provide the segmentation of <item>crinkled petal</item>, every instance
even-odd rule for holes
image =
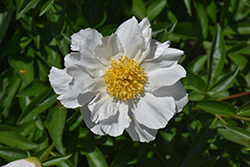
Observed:
[[[145,142],[149,142],[155,139],[156,133],[157,135],[158,130],[152,129],[149,128],[137,122],[135,118],[133,117],[135,116],[130,116],[130,117],[132,120],[129,127],[126,130],[129,134],[131,138],[135,141]]]
[[[146,67],[148,71],[149,70],[156,68],[159,68],[170,67],[178,62],[181,56],[184,52],[181,50],[173,48],[168,48],[169,44],[168,42],[157,44],[160,42],[156,42],[156,47],[151,45],[151,51],[148,57],[144,61],[142,64],[142,66]]]
[[[119,111],[115,113],[117,114],[111,116],[108,118],[98,122],[97,124],[91,121],[91,114],[89,110],[85,107],[81,107],[81,113],[83,114],[84,120],[89,129],[94,133],[100,135],[108,135],[116,137],[122,134],[125,128],[128,128],[131,121],[128,115],[128,106],[124,104],[120,104],[119,109]]]
[[[129,127],[131,120],[128,115],[128,105],[121,103],[119,107],[119,111],[115,116],[111,116],[111,117],[105,120],[101,121],[102,125],[101,127],[104,132],[109,135],[114,137],[122,135],[124,130]]]
[[[145,40],[142,34],[142,31],[139,25],[138,26],[138,22],[135,17],[132,17],[132,18],[126,21],[119,26],[116,32],[116,33],[118,36],[119,40],[120,40],[124,50],[124,55],[127,55],[128,57],[129,58],[133,58],[133,60],[136,56],[138,58],[141,56],[142,50],[145,50]]]
[[[25,159],[21,159],[19,160],[13,161],[2,167],[36,167],[36,165],[32,163],[25,160]]]
[[[117,36],[117,34],[113,34],[110,36],[102,38],[102,44],[98,45],[94,50],[95,52],[95,56],[103,65],[108,66],[109,66],[111,62],[111,58],[113,61],[114,59],[118,60],[123,54],[123,49],[121,44]]]
[[[153,69],[152,67],[150,71],[145,70],[147,74],[148,84],[145,88],[146,91],[153,92],[161,87],[166,86],[170,86],[172,85],[182,78],[186,76],[186,72],[184,68],[180,65],[178,64],[176,64],[168,68],[159,68],[157,67]]]
[[[108,118],[114,115],[118,112],[118,104],[111,99],[109,95],[105,92],[101,91],[88,105],[88,108],[91,112],[91,121],[97,124],[100,121]]]
[[[98,61],[94,55],[94,49],[99,45],[102,43],[102,36],[100,33],[93,29],[89,28],[87,28],[76,33],[71,36],[72,39],[71,50],[75,51],[79,51],[77,52],[72,52],[70,55],[72,62],[76,65],[80,65],[84,66],[91,76],[95,77],[99,77],[103,75],[106,68],[105,66]]]
[[[51,71],[50,69],[49,80],[50,82],[53,89],[54,89],[55,93],[59,95],[57,98],[62,103],[64,107],[71,108],[75,108],[83,106],[86,103],[94,96],[94,93],[88,92],[82,93],[81,95],[80,90],[80,88],[75,87],[73,90],[73,87],[71,85],[73,81],[73,78],[67,74],[66,69],[62,70],[52,67]]]
[[[163,43],[161,43],[154,39],[153,38],[150,44],[150,48],[151,48],[150,52],[145,60],[146,61],[151,61],[158,58],[158,57],[162,56],[162,55],[165,51],[170,45],[170,41],[167,41]]]
[[[69,86],[74,90],[77,90],[82,94],[89,92],[97,92],[104,88],[105,86],[105,81],[100,77],[94,77],[90,76],[88,72],[84,66],[80,65],[76,65],[73,63],[71,58],[68,54],[65,58],[65,64],[67,71],[68,74],[73,77],[73,80],[71,81]]]
[[[148,19],[149,18],[144,18],[139,24],[140,29],[141,27],[143,38],[144,36],[145,44],[145,48],[146,49],[142,50],[142,53],[140,57],[136,58],[135,59],[140,63],[147,57],[150,52],[151,48],[150,49],[152,34],[152,29],[150,27],[150,23]]]
[[[80,53],[87,52],[93,52],[94,48],[101,43],[102,35],[97,31],[93,29],[89,28],[85,29],[80,31],[76,33],[71,36],[71,50],[75,51],[79,51]]]
[[[188,95],[184,87],[180,81],[178,81],[178,82],[171,86],[163,87],[160,88],[154,92],[153,93],[155,96],[160,97],[164,97],[166,96],[173,97],[175,101],[176,107],[176,113],[182,111],[183,107],[187,104],[188,100]]]
[[[150,93],[145,93],[145,96],[141,97],[141,98],[137,103],[130,107],[135,116],[135,118],[138,122],[138,123],[142,124],[151,129],[157,129],[165,127],[170,119],[172,118],[175,113],[175,102],[173,98],[171,97],[157,97]]]

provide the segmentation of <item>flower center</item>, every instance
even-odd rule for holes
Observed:
[[[111,65],[109,68],[105,73],[104,79],[106,84],[105,83],[105,88],[108,92],[110,96],[111,97],[115,97],[119,99],[120,100],[124,100],[133,99],[139,95],[143,91],[145,82],[146,82],[146,73],[143,72],[144,68],[139,66],[139,64],[137,61],[130,58],[128,59],[126,55],[123,59],[122,55],[118,62],[114,60],[113,59]]]

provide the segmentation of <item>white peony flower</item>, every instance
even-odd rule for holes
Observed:
[[[2,166],[3,167],[42,167],[41,162],[35,157],[29,157],[25,159],[21,159],[17,160],[11,162],[6,165]]]
[[[110,36],[104,37],[94,29],[88,28],[72,35],[71,53],[65,57],[65,68],[63,70],[52,67],[49,76],[50,83],[62,104],[67,108],[72,108],[81,107],[80,109],[86,124],[95,134],[102,135],[118,136],[122,134],[125,129],[128,133],[134,141],[148,142],[154,140],[158,129],[165,127],[173,115],[181,111],[188,101],[188,96],[185,89],[179,80],[185,76],[186,72],[184,68],[177,63],[184,51],[172,48],[169,48],[170,42],[161,43],[151,38],[152,30],[151,31],[149,20],[145,17],[139,24],[134,16],[120,25],[115,33]]]

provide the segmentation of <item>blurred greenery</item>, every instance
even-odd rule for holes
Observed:
[[[236,167],[250,166],[250,39],[250,0],[177,0],[173,1],[161,0],[0,0],[0,166],[14,160],[28,157],[30,155],[39,158],[44,166],[72,167],[76,166],[107,167],[129,166],[144,167],[150,166],[213,167],[229,166]],[[52,66],[63,68],[63,58],[69,52],[70,36],[81,29],[89,27],[97,29],[103,36],[107,36],[114,32],[121,23],[133,16],[140,20],[146,16],[150,20],[154,38],[162,42],[171,40],[171,46],[185,51],[185,55],[181,59],[179,63],[183,65],[187,71],[187,77],[181,80],[189,94],[189,102],[181,113],[177,114],[169,123],[166,128],[160,130],[155,140],[149,143],[133,142],[127,133],[115,138],[107,136],[100,137],[93,134],[85,125],[78,109],[74,110],[61,107],[48,81],[48,73]]]

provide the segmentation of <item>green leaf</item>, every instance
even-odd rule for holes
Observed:
[[[48,130],[49,133],[51,137],[53,142],[54,142],[55,146],[60,153],[63,154],[65,151],[62,142],[63,131],[65,123],[67,112],[68,111],[64,108],[58,109],[57,106],[54,106],[54,107],[50,109],[49,113],[45,122],[45,126]]]
[[[197,101],[196,107],[210,113],[215,114],[216,114],[228,117],[234,117],[235,113],[235,111],[234,106],[229,103],[221,101],[199,101],[198,103]]]
[[[91,151],[93,152],[88,152],[86,155],[88,162],[89,166],[92,167],[108,167],[108,166],[102,153],[98,147],[95,147],[95,150]]]
[[[9,126],[5,125],[0,125],[0,143],[2,143],[12,147],[15,147],[24,150],[30,150],[36,148],[37,146],[36,144],[25,138],[18,132],[13,128]]]
[[[5,13],[0,13],[0,33],[1,31],[0,36],[0,43],[1,43],[4,37],[10,22],[12,14],[14,10],[14,8],[12,8],[8,9]]]
[[[241,71],[245,68],[248,62],[248,59],[246,57],[236,54],[234,55],[229,55],[229,58],[233,61],[236,66],[238,66]]]
[[[222,78],[213,86],[209,92],[210,95],[212,95],[223,91],[226,90],[231,87],[233,83],[234,83],[239,71],[239,68],[234,71],[236,72],[232,72],[228,74]]]
[[[104,156],[98,147],[97,148],[94,144],[87,140],[84,140],[82,137],[81,141],[81,145],[80,152],[82,155],[86,155],[88,163],[89,166],[92,167],[106,167],[108,166],[104,157]]]
[[[33,40],[35,44],[37,49],[41,48],[40,47],[40,41],[41,39],[40,34],[39,34],[35,24],[35,21],[33,17],[28,17],[30,16],[23,15],[21,19],[20,20],[23,27],[28,33],[29,35]]]
[[[52,93],[51,92],[49,88],[48,89],[44,89],[38,96],[33,99],[25,109],[23,113],[21,115],[19,119],[18,124],[20,124],[33,120],[35,116],[46,110],[53,104],[56,102],[56,95]]]
[[[200,37],[199,33],[199,29],[198,25],[195,24],[190,22],[179,22],[176,26],[175,28],[174,35],[181,37],[181,38],[190,39],[198,40]],[[186,31],[188,30],[193,30],[191,31]]]
[[[206,85],[203,79],[196,75],[191,73],[192,72],[188,72],[186,76],[183,80],[189,83],[189,85],[188,85],[190,89],[195,90],[197,92],[205,94],[206,92]]]
[[[171,25],[168,29],[163,29],[160,33],[159,31],[160,37],[159,35],[158,41],[163,42],[167,41],[168,39],[169,41],[169,36],[172,34],[177,23],[177,21]]]
[[[239,144],[244,146],[248,148],[250,148],[250,132],[246,130],[241,128],[229,127],[226,126],[225,128],[227,129],[221,128],[219,128],[218,131],[222,136],[228,140]]]
[[[246,103],[239,108],[238,111],[237,115],[242,116],[250,116],[250,102],[248,102]]]
[[[143,1],[141,0],[133,0],[132,5],[132,11],[135,16],[139,19],[142,19],[147,16],[146,9]]]
[[[10,108],[14,98],[18,90],[19,86],[21,82],[20,78],[19,78],[15,72],[14,74],[10,71],[8,70],[6,71],[0,75],[1,82],[0,83],[1,86],[0,91],[0,114],[5,113]],[[11,76],[6,76],[6,75],[10,75]]]
[[[183,0],[185,5],[187,9],[187,11],[190,17],[191,15],[192,17],[191,4],[191,0]]]
[[[72,154],[69,155],[55,156],[49,158],[42,163],[43,166],[51,166],[56,165],[61,162],[68,160],[72,155]]]
[[[16,148],[2,147],[4,148],[0,148],[0,157],[9,161],[12,161],[20,159],[24,159],[28,157],[27,153],[25,153],[27,152]]]
[[[19,97],[32,96],[36,96],[42,91],[45,89],[48,90],[48,86],[47,88],[44,83],[39,80],[38,81],[37,79],[33,81],[29,84],[24,87],[17,95]]]
[[[147,14],[148,18],[150,21],[157,17],[162,11],[164,8],[167,2],[166,0],[155,0],[148,6],[147,10]]]
[[[35,7],[40,0],[30,0],[32,1],[28,0],[25,0],[25,6],[23,4],[22,7],[24,7],[17,10],[16,19],[20,19],[22,16],[23,15],[32,8],[36,8]],[[27,5],[26,3],[27,1],[28,3]]]
[[[200,26],[201,36],[202,40],[206,39],[208,34],[208,18],[204,7],[201,3],[197,2],[198,3],[193,3],[195,4],[195,8],[197,13],[197,19]]]
[[[70,160],[66,160],[61,162],[60,162],[56,164],[57,166],[58,167],[75,167]],[[59,154],[54,152],[52,154],[53,156],[57,156],[61,154]]]
[[[217,80],[223,69],[224,64],[225,60],[226,53],[225,49],[225,45],[223,35],[220,27],[218,23],[217,28],[217,32],[213,40],[212,45],[208,58],[208,83],[208,90],[210,90],[217,82]]]
[[[33,59],[34,53],[32,48],[29,48],[25,56],[21,56],[16,54],[9,57],[9,64],[15,69],[17,73],[25,84],[27,84],[31,82],[34,78],[34,74]]]
[[[200,131],[195,139],[192,144],[187,156],[181,166],[182,167],[187,166],[187,164],[188,164],[199,157],[200,156],[207,150],[210,144],[208,141],[214,139],[216,136],[217,130],[215,129],[210,129],[208,125],[205,125]]]
[[[53,5],[55,0],[50,0],[46,2],[41,9],[39,15],[39,17],[46,13]]]
[[[190,62],[187,67],[187,70],[193,72],[194,74],[198,74],[203,68],[204,70],[204,66],[207,60],[207,56],[206,55],[202,55],[202,56],[197,57]]]

